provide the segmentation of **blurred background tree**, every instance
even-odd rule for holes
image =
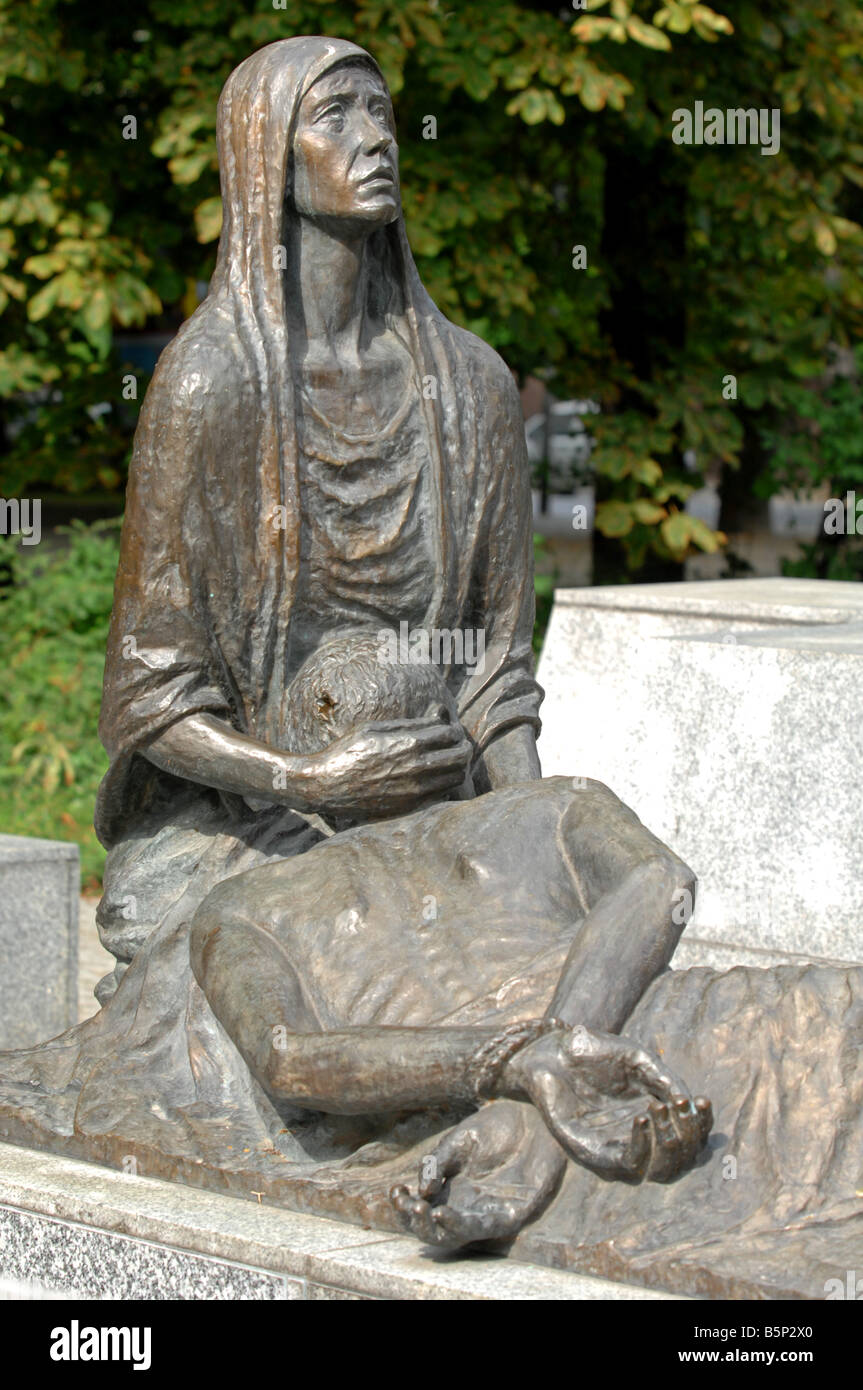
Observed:
[[[520,377],[542,372],[557,394],[593,395],[604,406],[595,461],[600,477],[599,529],[621,540],[636,575],[651,551],[679,561],[693,543],[711,549],[712,534],[679,511],[691,481],[681,469],[682,451],[694,448],[701,466],[743,466],[745,490],[767,476],[772,487],[824,477],[817,412],[829,399],[833,359],[856,344],[863,312],[862,14],[855,0],[724,0],[721,14],[694,0],[588,0],[587,8],[474,0],[448,10],[443,0],[144,0],[131,11],[88,0],[4,0],[0,9],[0,150],[0,386],[7,426],[4,493],[122,494],[134,413],[121,400],[122,361],[112,338],[117,329],[174,328],[192,309],[212,269],[220,216],[214,135],[216,98],[228,71],[253,48],[292,33],[325,32],[352,38],[376,53],[394,93],[401,142],[406,215],[421,274],[443,311],[494,343]],[[781,149],[771,157],[754,146],[682,146],[671,143],[672,112],[700,100],[712,106],[781,109]],[[806,436],[793,461],[773,445],[781,432]],[[723,400],[721,382],[730,373],[738,379],[738,400]],[[584,246],[585,267],[573,268],[575,246]],[[19,395],[42,390],[41,409]]]
[[[186,0],[145,0],[112,9],[99,0],[0,0],[0,493],[65,501],[66,514],[120,511],[132,434],[147,378],[128,356],[130,335],[172,332],[194,308],[213,268],[220,213],[214,136],[217,94],[232,67],[257,46],[297,33],[329,33],[354,39],[377,56],[393,92],[400,138],[405,210],[420,273],[442,310],[494,344],[521,379],[538,374],[557,395],[596,399],[597,581],[677,572],[692,551],[718,549],[718,535],[682,508],[698,476],[684,469],[684,452],[694,450],[700,470],[726,469],[723,527],[751,497],[828,482],[834,493],[863,483],[858,345],[863,314],[863,15],[856,0],[717,0],[718,10],[692,0],[591,0],[584,6],[482,0]],[[771,156],[754,146],[685,146],[672,143],[672,113],[700,101],[707,107],[780,109],[782,146]],[[838,537],[801,555],[798,572],[863,576],[858,537]],[[722,397],[727,376],[736,377],[737,399]],[[129,374],[136,377],[137,399],[123,398]],[[19,564],[45,565],[34,552]]]

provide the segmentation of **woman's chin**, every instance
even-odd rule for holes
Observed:
[[[388,225],[397,219],[401,210],[399,197],[392,189],[392,185],[382,185],[374,191],[370,191],[355,204],[354,215],[357,221],[376,226]]]

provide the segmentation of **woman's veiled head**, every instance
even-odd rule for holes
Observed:
[[[300,101],[293,140],[290,200],[296,214],[346,232],[367,232],[390,223],[399,215],[398,154],[390,95],[378,71],[365,60],[348,60],[337,65],[315,81]]]
[[[279,317],[283,260],[278,251],[291,234],[284,215],[293,211],[293,158],[298,135],[296,194],[304,209],[333,206],[347,209],[369,222],[373,231],[400,221],[396,149],[389,98],[384,79],[371,56],[349,41],[319,37],[298,37],[267,45],[240,64],[228,78],[219,101],[218,138],[224,222],[210,294],[229,288],[236,299],[251,297],[257,318]],[[359,189],[354,182],[382,167],[388,168],[393,182],[379,180]],[[345,114],[343,131],[336,130],[338,108]]]

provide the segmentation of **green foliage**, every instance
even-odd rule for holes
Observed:
[[[662,467],[662,487],[679,477],[683,450],[694,449],[701,465],[743,466],[752,488],[766,458],[762,496],[787,485],[818,482],[821,468],[810,449],[794,460],[791,447],[775,452],[777,441],[806,433],[806,384],[823,373],[834,352],[856,343],[863,327],[863,233],[861,229],[863,78],[860,61],[863,17],[856,3],[799,0],[791,5],[736,0],[721,7],[734,27],[715,26],[719,43],[684,42],[652,69],[649,87],[635,75],[644,66],[631,45],[620,50],[619,64],[636,87],[621,116],[609,116],[598,135],[606,160],[606,217],[601,244],[602,274],[609,287],[608,310],[599,319],[609,332],[593,357],[596,372],[567,377],[582,395],[593,389],[619,412],[611,419],[607,458],[603,444],[595,456],[612,511],[598,507],[597,525],[606,535],[618,533],[630,569],[638,570],[648,551],[678,559],[694,548],[714,548],[704,529],[666,516],[645,532],[632,517],[633,484],[616,471],[620,429],[629,419],[629,446]],[[667,146],[671,114],[678,108],[692,109],[697,99],[707,107],[781,109],[781,146],[777,155],[762,156],[758,147]],[[682,35],[704,7],[678,4],[653,17],[657,26]],[[611,216],[637,227],[641,236],[613,237]],[[738,400],[724,401],[721,387],[727,373],[738,378]],[[834,427],[852,449],[850,423],[836,415]],[[675,60],[685,50],[686,67]]]
[[[600,527],[619,544],[633,575],[647,554],[676,559],[714,542],[675,516],[682,498],[681,453],[694,448],[701,466],[761,467],[761,443],[794,428],[806,383],[822,375],[833,351],[856,343],[863,325],[863,73],[863,12],[854,0],[722,0],[721,10],[690,0],[592,0],[582,14],[555,0],[537,6],[496,0],[284,0],[142,0],[131,13],[86,0],[6,0],[0,12],[0,395],[46,386],[63,391],[66,422],[58,441],[49,401],[13,449],[13,483],[74,491],[122,485],[132,420],[92,420],[86,407],[119,396],[120,366],[110,350],[112,327],[175,327],[194,305],[194,285],[211,274],[220,216],[214,134],[217,93],[232,66],[255,47],[291,34],[325,32],[354,39],[378,56],[394,94],[400,133],[406,217],[421,274],[443,311],[493,342],[519,374],[546,369],[557,395],[595,395],[609,420],[599,443]],[[671,141],[673,111],[708,106],[781,110],[781,148],[765,157],[757,146],[678,146]],[[738,400],[723,401],[720,383],[728,373],[739,380]],[[576,244],[587,248],[587,268],[572,268]],[[422,138],[428,115],[437,120],[437,139]],[[123,139],[124,121],[134,116],[138,139]],[[638,463],[661,477],[639,480]]]
[[[96,734],[107,633],[118,554],[119,522],[100,522],[87,527],[78,522],[63,530],[69,543],[18,549],[12,539],[0,538],[0,640],[6,677],[0,686],[0,745],[5,753],[0,765],[0,830],[10,833],[68,839],[80,844],[83,882],[91,886],[100,878],[104,855],[92,829],[93,801],[108,762]]]
[[[863,499],[863,395],[859,384],[863,371],[863,344],[858,346],[846,364],[846,376],[831,371],[815,382],[801,383],[794,397],[793,412],[777,425],[762,428],[763,443],[771,461],[756,484],[759,494],[766,497],[782,486],[796,491],[827,484],[830,496],[844,501],[849,491]],[[798,559],[784,563],[783,572],[789,576],[852,580],[863,580],[863,538],[854,534],[824,535],[816,542],[803,547]]]
[[[862,343],[855,349],[845,375],[830,373],[820,381],[799,385],[795,395],[792,421],[763,429],[763,443],[770,456],[770,464],[758,485],[759,494],[767,498],[778,487],[809,488],[827,482],[835,495],[863,485],[863,395],[860,388],[860,378],[863,373],[863,347]]]
[[[659,423],[645,423],[645,416],[629,409],[596,423],[594,430],[599,446],[595,455],[598,499],[595,525],[603,536],[622,541],[628,570],[636,570],[644,564],[649,551],[664,561],[681,562],[693,549],[714,554],[726,540],[722,533],[712,531],[705,523],[680,509],[694,487],[681,475],[661,466],[654,455],[667,456],[672,452],[672,434]]]
[[[3,488],[6,496],[37,495],[48,490],[79,497],[95,488],[118,495],[122,506],[121,488],[125,484],[136,412],[120,400],[118,386],[121,378],[111,365],[85,363],[78,374],[42,394],[44,400],[24,413],[3,466]],[[144,395],[146,376],[137,372],[139,395]]]

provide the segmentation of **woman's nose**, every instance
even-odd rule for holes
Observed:
[[[364,152],[370,155],[375,154],[382,154],[388,152],[393,143],[392,138],[384,132],[378,130],[371,131],[363,138],[363,146]]]
[[[369,113],[363,113],[363,121],[361,133],[361,138],[364,150],[368,153],[376,153],[389,150],[395,142],[392,133],[383,128]]]

